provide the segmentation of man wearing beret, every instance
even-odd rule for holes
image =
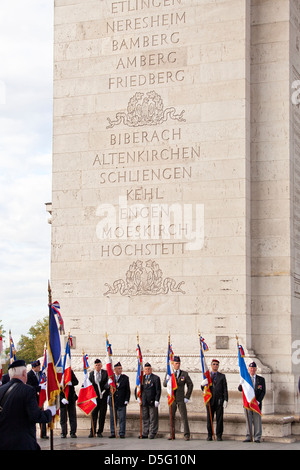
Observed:
[[[187,409],[186,405],[190,399],[193,389],[193,383],[188,373],[180,369],[181,361],[179,356],[174,356],[173,363],[174,372],[177,384],[177,389],[174,391],[175,399],[171,406],[173,429],[173,435],[169,439],[175,438],[175,415],[178,407],[184,427],[184,438],[187,442],[190,438],[190,432],[187,414]],[[164,387],[168,386],[166,376],[163,383]]]
[[[228,393],[227,382],[225,374],[219,373],[219,360],[214,358],[211,362],[211,384],[212,382],[211,390],[212,396],[209,402],[206,406],[207,410],[207,427],[208,435],[207,440],[211,441],[213,433],[212,426],[212,422],[214,418],[214,415],[216,415],[216,432],[218,441],[222,441],[223,429],[223,411],[226,407],[228,402]],[[206,378],[201,384],[202,389],[208,383]]]
[[[245,409],[246,421],[246,438],[244,442],[250,442],[251,438],[250,429],[252,431],[252,425],[254,428],[254,440],[256,443],[260,443],[262,434],[262,423],[260,414],[251,410]],[[251,362],[248,367],[248,369],[255,393],[255,397],[259,406],[259,409],[262,410],[262,401],[264,398],[266,392],[265,379],[262,377],[256,374],[257,370],[257,366],[255,362]],[[242,391],[242,385],[237,386],[239,391]]]
[[[56,412],[56,406],[49,407],[44,411],[40,409],[37,402],[35,390],[30,386],[26,384],[27,380],[27,373],[25,361],[21,360],[15,360],[9,367],[10,382],[0,387],[0,450],[41,450],[36,440],[36,423],[49,423]]]
[[[122,373],[122,366],[120,362],[119,362],[114,365],[114,376],[115,378],[116,390],[112,397],[112,394],[110,393],[109,401],[110,411],[110,429],[111,433],[110,438],[115,438],[117,430],[115,428],[115,421],[117,423],[119,418],[119,438],[125,438],[126,428],[126,408],[129,402],[130,398],[130,390],[129,377]],[[114,406],[112,400],[112,398],[114,401]],[[115,415],[113,412],[114,409]]]
[[[147,362],[144,367],[143,382],[141,388],[141,396],[142,400],[141,404],[142,418],[142,438],[147,438],[154,439],[157,433],[158,429],[158,409],[161,393],[161,382],[159,376],[152,373],[152,369],[151,364]]]

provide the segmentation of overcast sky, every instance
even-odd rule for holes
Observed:
[[[48,300],[47,283],[50,276],[50,226],[47,222],[49,217],[44,204],[51,201],[52,120],[53,36],[53,0],[0,0],[0,189],[0,317],[7,336],[10,328],[15,344],[19,339],[21,334],[27,334],[30,327],[48,314],[47,304]]]

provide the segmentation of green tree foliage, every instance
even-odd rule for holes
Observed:
[[[38,321],[35,325],[30,328],[27,336],[23,335],[21,337],[16,348],[17,352],[17,358],[25,360],[26,364],[29,364],[33,361],[43,356],[44,352],[44,346],[47,342],[48,326],[48,316],[43,319]]]

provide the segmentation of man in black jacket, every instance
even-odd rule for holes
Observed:
[[[142,438],[148,438],[148,434],[151,440],[156,436],[158,429],[158,409],[161,393],[161,382],[159,376],[152,373],[152,369],[151,364],[147,362],[144,367],[143,382],[141,388],[141,396],[142,400],[141,404],[142,418]]]
[[[109,400],[110,410],[110,427],[111,433],[110,437],[114,438],[117,431],[115,428],[115,421],[117,423],[119,417],[119,434],[120,438],[125,438],[126,426],[126,408],[129,402],[130,398],[130,390],[129,377],[122,373],[122,366],[120,362],[114,365],[114,370],[116,389],[115,393],[113,394],[114,406],[113,405],[111,392]],[[113,407],[115,411],[115,416],[113,411]]]
[[[93,424],[90,430],[89,437],[94,437],[96,432],[97,422],[98,419],[98,427],[97,436],[101,438],[103,432],[107,410],[107,400],[109,392],[108,377],[107,371],[102,369],[102,363],[100,359],[96,359],[94,363],[94,371],[91,371],[89,375],[89,379],[92,384],[97,395],[97,406],[93,410],[91,415]]]
[[[69,416],[70,430],[70,438],[77,438],[76,432],[77,430],[77,421],[76,402],[78,398],[75,389],[79,382],[73,370],[71,370],[71,383],[67,387],[67,391],[61,390],[60,397],[60,416],[61,434],[61,438],[67,438],[67,426],[68,418]]]
[[[39,403],[39,396],[41,389],[40,383],[41,369],[41,365],[39,360],[36,360],[31,363],[32,368],[27,374],[27,384],[31,386],[35,389],[37,398],[37,403]],[[41,438],[46,439],[48,439],[47,435],[47,430],[46,423],[42,423],[44,424],[41,424]]]
[[[0,412],[0,450],[41,450],[36,439],[36,423],[49,423],[56,412],[55,406],[51,407],[44,411],[40,409],[37,402],[35,390],[30,386],[26,384],[27,380],[27,374],[25,362],[22,360],[16,360],[9,367],[10,382],[0,387],[0,404],[3,409]]]
[[[211,380],[212,384],[211,389],[212,396],[210,400],[206,406],[207,410],[207,424],[208,436],[207,440],[212,440],[213,431],[212,430],[212,422],[216,413],[216,433],[218,441],[222,441],[223,429],[223,411],[226,407],[228,402],[228,393],[226,376],[218,371],[219,367],[219,362],[217,359],[213,359],[211,363]],[[202,389],[208,383],[206,378],[201,384]]]

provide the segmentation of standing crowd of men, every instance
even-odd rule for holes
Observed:
[[[53,418],[56,412],[55,407],[49,407],[45,410],[39,407],[39,394],[42,387],[40,383],[41,366],[39,361],[32,362],[32,371],[27,373],[25,361],[17,360],[9,366],[8,374],[2,378],[2,384],[0,388],[0,450],[10,450],[27,449],[36,450],[40,449],[36,439],[35,423],[40,423],[40,437],[47,439],[47,425]],[[126,437],[126,414],[131,392],[129,378],[123,371],[120,361],[114,365],[114,381],[116,388],[112,396],[111,383],[106,370],[102,368],[102,363],[100,359],[96,359],[94,363],[94,370],[90,372],[89,379],[92,384],[97,395],[97,403],[91,414],[91,425],[89,437],[103,437],[103,433],[108,405],[110,409],[110,438],[115,438],[118,430],[120,439]],[[159,421],[159,407],[162,389],[160,377],[153,373],[151,364],[147,362],[144,367],[143,380],[141,384],[141,409],[142,431],[139,437],[143,439],[149,438],[154,439],[158,433]],[[212,395],[207,405],[207,440],[212,440],[214,436],[213,421],[216,417],[216,434],[217,440],[222,440],[223,430],[223,414],[228,402],[228,394],[226,376],[219,371],[219,362],[216,358],[211,361],[211,385],[210,390]],[[170,407],[171,425],[170,439],[175,439],[175,430],[176,412],[179,411],[183,425],[185,441],[190,439],[190,430],[187,410],[187,406],[193,391],[193,383],[188,373],[181,369],[181,361],[179,356],[174,356],[173,362],[174,372],[177,387],[174,391],[174,400]],[[66,439],[69,418],[71,438],[76,438],[77,423],[76,408],[77,397],[75,388],[79,381],[72,370],[72,383],[69,387],[68,396],[61,392],[60,401],[60,415],[61,437]],[[245,442],[251,441],[253,434],[255,442],[260,442],[262,433],[261,415],[245,408],[246,420],[246,437]],[[257,368],[253,361],[248,368],[259,407],[261,408],[266,391],[264,378],[256,374]],[[207,384],[207,378],[200,383],[203,390]],[[167,375],[163,382],[163,386],[167,388]],[[243,391],[240,384],[238,390]]]

